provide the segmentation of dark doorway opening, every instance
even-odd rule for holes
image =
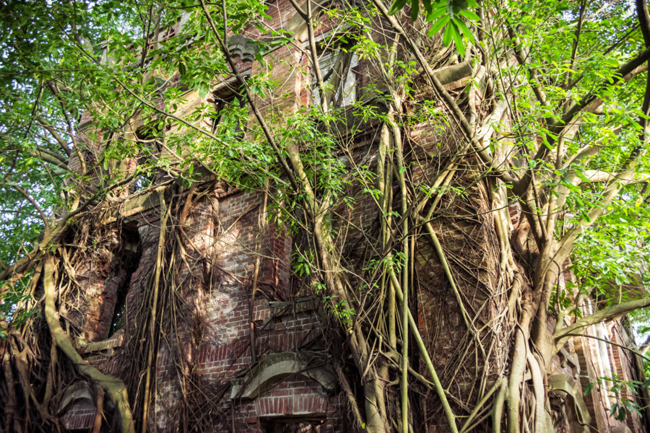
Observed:
[[[326,433],[325,419],[321,417],[289,417],[287,418],[270,419],[263,422],[264,433]]]

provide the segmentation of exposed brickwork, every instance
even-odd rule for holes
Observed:
[[[68,430],[87,430],[92,428],[96,415],[96,409],[93,403],[85,400],[82,404],[76,403],[73,408],[67,411],[61,419],[62,425]]]
[[[201,337],[190,336],[183,326],[177,331],[187,333],[179,339],[184,345],[181,352],[185,362],[192,367],[192,374],[207,387],[219,388],[254,365],[251,356],[251,330],[255,332],[256,360],[262,362],[267,353],[294,352],[319,340],[321,336],[319,303],[312,300],[291,300],[289,288],[291,237],[272,221],[261,219],[263,197],[258,194],[239,192],[225,194],[216,189],[215,196],[195,203],[183,228],[187,264],[180,267],[178,281],[182,281],[188,309],[194,318],[199,316],[206,326]],[[322,418],[328,431],[333,431],[337,418],[338,395],[327,390],[308,378],[299,375],[292,379],[279,378],[261,395],[252,401],[245,399],[229,400],[230,390],[223,394],[220,405],[224,415],[220,417],[215,431],[223,431],[231,426],[234,412],[236,425],[246,426],[247,431],[262,431],[264,420],[284,416],[314,415]],[[156,405],[152,421],[160,431],[173,431],[178,421],[175,410],[181,397],[177,374],[176,346],[167,344],[172,338],[163,342],[157,358],[157,380]],[[138,268],[133,273],[127,301],[128,329],[133,326],[143,292],[151,276],[157,245],[159,218],[151,214],[139,224],[142,254]],[[261,252],[256,300],[251,304],[251,291],[258,250]]]
[[[187,380],[210,406],[200,421],[215,431],[260,432],[287,417],[303,417],[322,422],[322,432],[341,432],[347,429],[345,404],[338,388],[330,389],[301,370],[266,378],[258,392],[245,398],[234,386],[273,354],[321,352],[320,363],[309,367],[330,371],[331,363],[326,352],[323,302],[292,289],[291,262],[293,238],[264,207],[263,194],[235,190],[218,183],[199,198],[179,190],[190,205],[181,220],[173,220],[184,251],[175,257],[178,273],[172,276],[182,310],[177,324],[164,323],[156,360],[155,403],[149,423],[160,432],[175,432],[186,414],[181,409]],[[426,346],[444,385],[469,405],[478,398],[476,380],[486,369],[489,385],[506,372],[513,324],[505,324],[508,293],[500,267],[500,248],[494,227],[495,204],[489,201],[489,182],[476,176],[476,171],[467,165],[454,167],[455,186],[463,192],[447,194],[439,204],[432,222],[462,293],[463,308],[479,314],[474,327],[488,330],[491,346],[487,359],[466,359],[465,352],[470,336],[460,305],[437,252],[423,231],[417,239],[414,268],[417,276],[417,295],[411,293],[411,304]],[[84,269],[79,278],[90,281],[88,292],[93,298],[87,309],[90,342],[108,338],[119,286],[129,279],[123,327],[126,341],[134,335],[138,314],[142,314],[156,261],[161,224],[158,206],[149,206],[144,213],[128,214],[129,222],[138,225],[140,257],[131,276],[123,268],[109,266],[113,257],[106,257],[103,269]],[[275,94],[254,101],[270,117],[305,109],[311,98],[309,60],[296,46],[288,45],[271,52],[265,65],[238,60],[238,70],[271,74],[280,84]],[[356,199],[352,210],[341,204],[332,228],[345,233],[343,263],[357,275],[364,275],[373,248],[382,248],[378,237],[381,214],[374,198],[355,184],[345,192]],[[414,184],[424,190],[442,173],[462,136],[433,117],[408,128],[411,162],[408,174]],[[583,337],[568,345],[567,354],[554,360],[553,370],[574,377],[583,391],[590,380],[580,375],[600,376],[593,341]],[[371,123],[355,140],[352,157],[357,165],[377,166],[377,139]],[[595,429],[607,433],[615,423],[602,403],[608,398],[598,386],[585,399]],[[67,429],[89,428],[94,418],[94,407],[84,402],[72,405],[62,418]],[[440,414],[438,398],[432,393],[422,398],[425,423],[431,431],[439,431],[445,422]],[[104,372],[121,375],[124,369],[118,348],[117,356],[95,352],[86,354],[88,360]],[[295,13],[289,0],[279,0],[269,6],[271,28],[283,28]],[[612,370],[627,380],[633,377],[627,353],[611,350]],[[206,101],[189,91],[187,101],[178,111],[182,116]],[[446,85],[451,92],[461,89],[469,82],[465,79]],[[639,418],[629,417],[627,426],[639,432]],[[512,224],[519,223],[519,211],[511,210]],[[394,190],[395,211],[399,208],[400,191]],[[419,370],[426,377],[429,371],[420,363]],[[331,23],[324,21],[319,31],[325,31]],[[243,33],[253,38],[257,34],[250,29]],[[369,73],[361,78],[361,83],[371,80]],[[368,65],[361,63],[358,70],[368,71]],[[179,203],[167,197],[167,205]],[[634,397],[625,389],[624,398]],[[102,149],[90,149],[89,155]],[[80,166],[73,158],[73,168]]]

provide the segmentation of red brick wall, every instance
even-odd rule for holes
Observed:
[[[153,419],[160,431],[173,431],[179,419],[176,412],[182,397],[178,382],[178,356],[184,357],[184,363],[201,386],[219,388],[254,365],[251,356],[251,317],[254,324],[257,361],[262,361],[267,354],[297,350],[322,338],[317,302],[289,302],[289,259],[291,251],[291,238],[273,223],[259,225],[263,198],[260,194],[237,192],[218,198],[205,199],[195,204],[183,228],[188,266],[181,266],[178,281],[185,281],[182,292],[191,313],[205,322],[205,328],[199,339],[182,323],[178,329],[183,348],[175,347],[173,335],[163,342],[157,361],[157,380],[156,407]],[[282,380],[255,401],[241,400],[230,401],[230,390],[223,395],[218,406],[223,413],[217,420],[216,432],[231,427],[233,412],[236,425],[246,426],[246,431],[260,431],[259,423],[250,420],[280,416],[280,404],[292,415],[314,413],[323,416],[333,429],[336,419],[334,408],[338,403],[338,396],[323,390],[321,386],[300,376]],[[142,237],[147,246],[143,252],[140,269],[133,274],[129,311],[138,309],[138,291],[148,278],[147,263],[154,261],[156,222],[150,222],[152,228]],[[262,245],[258,285],[260,289],[252,305],[252,280],[260,241]]]
[[[70,410],[66,411],[60,421],[66,430],[87,430],[91,428],[94,422],[96,411],[94,403],[84,399],[82,402],[76,402]]]

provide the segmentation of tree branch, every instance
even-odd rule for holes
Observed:
[[[484,147],[480,142],[469,122],[456,102],[454,98],[450,95],[436,76],[435,72],[428,63],[417,45],[413,43],[408,35],[403,28],[395,18],[388,14],[388,10],[381,0],[372,0],[375,5],[396,31],[402,36],[409,46],[418,61],[423,68],[429,80],[438,94],[440,95],[455,119],[460,125],[462,131],[466,138],[482,161],[488,166],[492,173],[500,177],[507,183],[512,183],[515,179],[507,172],[495,164],[493,159],[489,152],[489,148]]]
[[[61,156],[55,153],[45,149],[39,148],[34,149],[26,148],[25,151],[28,155],[39,159],[44,162],[49,163],[61,169],[68,170],[68,161]]]
[[[642,348],[640,351],[635,350],[631,348],[608,340],[603,338],[586,334],[574,333],[576,334],[570,333],[572,334],[566,334],[565,337],[581,337],[594,339],[622,348],[631,352],[639,356],[650,363],[650,358],[644,356],[644,352]]]
[[[592,92],[586,96],[578,103],[572,106],[566,113],[559,122],[550,128],[552,133],[557,136],[561,136],[567,127],[570,127],[576,116],[590,105],[598,99],[598,91],[617,85],[620,81],[624,81],[628,75],[634,73],[637,68],[650,59],[650,48],[648,48],[617,71],[611,79],[604,80],[598,87],[596,91]],[[514,192],[522,196],[531,183],[533,168],[528,168],[524,176],[513,185]],[[543,160],[554,145],[557,140],[553,135],[546,134],[546,144],[541,145],[534,157],[535,160]]]
[[[22,188],[18,185],[14,183],[9,181],[6,177],[5,180],[6,184],[14,189],[24,196],[36,209],[39,213],[41,218],[44,223],[46,231],[49,229],[49,224],[46,216],[43,210],[33,198]]]
[[[622,173],[613,173],[601,170],[585,170],[584,173],[585,176],[588,180],[588,182],[610,182],[619,177]],[[633,176],[635,177],[621,182],[625,185],[635,184],[638,183],[642,183],[650,181],[650,173],[638,173]],[[584,181],[577,178],[578,182],[572,182],[577,185]]]
[[[600,322],[612,320],[637,309],[644,308],[650,306],[650,296],[648,296],[643,298],[623,303],[595,312],[593,315],[585,317],[566,327],[554,333],[553,337],[557,343],[557,341],[579,331],[579,330]]]
[[[561,125],[566,125],[570,123],[578,113],[582,111],[592,102],[598,98],[597,93],[601,90],[614,86],[624,79],[629,74],[634,72],[634,70],[641,66],[650,59],[650,48],[648,48],[631,60],[618,70],[611,79],[606,80],[598,86],[597,90],[587,95],[577,104],[570,108],[562,118]]]
[[[53,126],[44,118],[39,114],[35,114],[35,117],[39,124],[51,134],[55,139],[61,148],[66,154],[66,155],[71,156],[71,151],[66,142],[59,134]]]

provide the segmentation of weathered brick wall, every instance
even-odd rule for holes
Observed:
[[[622,347],[610,345],[611,361],[613,368],[613,373],[622,380],[627,381],[642,381],[635,369],[635,355],[628,350],[624,350]],[[635,347],[635,343],[628,334],[619,321],[615,321],[609,328],[612,342],[625,347]],[[628,412],[625,419],[625,424],[633,431],[643,431],[645,427],[638,413]],[[637,398],[632,389],[628,386],[624,386],[618,396],[622,400],[636,402]]]
[[[289,291],[289,264],[291,238],[273,223],[259,225],[263,199],[260,194],[236,192],[223,197],[206,199],[195,204],[184,226],[187,265],[182,265],[177,280],[186,282],[181,292],[193,318],[191,322],[177,327],[182,347],[163,342],[157,361],[157,389],[154,422],[160,431],[171,431],[180,419],[177,410],[183,397],[179,385],[179,356],[184,357],[183,363],[191,369],[192,376],[203,389],[211,389],[217,392],[234,378],[243,374],[254,365],[251,356],[251,330],[255,333],[256,361],[263,361],[267,354],[300,350],[321,338],[318,305],[314,302],[283,301],[291,298]],[[333,426],[336,420],[334,408],[338,403],[338,396],[299,375],[280,380],[254,401],[231,398],[230,389],[212,403],[220,415],[212,420],[217,426],[215,432],[231,428],[233,414],[237,425],[245,425],[248,431],[258,431],[265,418],[306,414],[322,416]],[[131,290],[137,290],[145,285],[150,273],[135,271]],[[261,254],[256,301],[252,301],[252,283],[259,250]],[[143,252],[143,261],[152,261],[157,246],[151,243]],[[204,325],[201,336],[192,335],[189,325],[196,325],[200,319]],[[138,310],[137,294],[129,292],[129,310]],[[150,238],[148,233],[142,236],[145,243]],[[287,412],[279,411],[282,405]],[[170,335],[169,341],[174,341],[174,336]]]
[[[216,187],[188,199],[188,190],[171,202],[180,209],[187,204],[187,212],[176,212],[168,233],[178,236],[182,251],[174,250],[177,310],[163,326],[156,363],[155,391],[156,403],[149,422],[161,432],[175,431],[185,421],[216,431],[265,432],[271,424],[293,416],[323,423],[321,431],[345,431],[346,410],[338,388],[327,386],[309,371],[327,375],[333,354],[324,338],[326,317],[320,300],[305,299],[292,291],[291,258],[293,239],[263,207],[264,194]],[[488,196],[489,180],[478,177],[471,161],[455,167],[454,186],[463,188],[462,194],[447,194],[431,220],[449,261],[465,307],[476,320],[474,326],[482,329],[488,355],[466,357],[472,342],[460,306],[436,252],[424,231],[418,232],[414,267],[418,280],[411,300],[425,344],[445,386],[452,384],[451,392],[469,404],[477,399],[477,380],[485,371],[489,385],[506,369],[512,325],[504,322],[508,283],[500,272],[499,246],[494,229],[493,205]],[[288,45],[271,52],[266,65],[240,61],[237,69],[271,74],[280,85],[274,94],[255,101],[270,117],[306,108],[311,97],[309,60],[301,49]],[[343,264],[361,276],[379,244],[379,212],[375,199],[356,185],[347,192],[356,198],[352,210],[343,204],[335,228],[345,233]],[[457,131],[432,118],[408,127],[409,177],[417,185],[427,187],[442,172],[462,138]],[[155,267],[161,221],[157,205],[127,217],[138,224],[140,260],[130,278],[124,321],[125,339],[132,338]],[[377,165],[377,125],[369,124],[365,133],[351,138],[353,158],[373,170]],[[569,350],[580,355],[573,365],[556,365],[556,369],[578,379],[580,373],[594,376],[591,342],[583,339]],[[88,428],[94,417],[94,409],[85,403],[76,405],[64,415],[65,428]],[[437,432],[444,422],[437,398],[432,392],[421,399],[425,425]],[[271,28],[285,28],[295,14],[289,0],[279,0],[270,5]],[[608,415],[599,404],[604,397],[594,388],[591,402],[587,399],[595,427],[606,432]],[[104,371],[124,375],[123,348],[105,362],[96,354],[92,362]],[[89,319],[99,328],[97,340],[107,336],[107,316],[89,308]],[[311,356],[297,361],[301,369],[286,370],[286,359],[270,364],[278,354]],[[616,352],[612,355],[621,375],[632,377],[625,354]],[[185,115],[205,101],[190,91],[188,101],[178,112]],[[96,298],[106,311],[115,311],[111,295]],[[253,394],[247,387],[263,376],[264,371],[269,375]],[[367,82],[373,70],[362,62],[358,69],[367,73],[359,82]],[[117,272],[104,287],[111,292],[122,274]],[[466,82],[449,83],[448,89],[460,91]],[[399,190],[394,190],[394,210],[399,210]],[[628,424],[638,430],[638,419],[630,417]],[[255,371],[268,360],[267,370]],[[325,22],[319,31],[325,31],[331,23]],[[427,369],[420,365],[421,374],[428,376]],[[257,35],[251,30],[244,34],[252,37]]]
[[[76,403],[70,410],[66,411],[61,420],[61,422],[65,429],[70,430],[88,430],[93,425],[96,415],[96,408],[94,402],[87,400],[83,400],[85,401]]]

